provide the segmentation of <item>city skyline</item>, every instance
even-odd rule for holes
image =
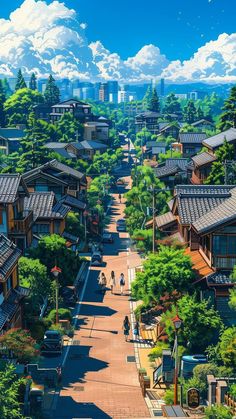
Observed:
[[[218,0],[200,0],[195,7],[184,0],[180,1],[174,0],[168,3],[150,1],[145,10],[141,10],[140,3],[131,1],[128,6],[122,0],[117,8],[109,9],[107,0],[88,6],[84,0],[77,1],[73,0],[59,1],[14,0],[10,5],[4,0],[1,9],[1,23],[0,34],[2,41],[0,49],[0,76],[14,76],[20,66],[26,75],[34,70],[40,77],[51,73],[57,77],[96,81],[102,79],[135,82],[164,77],[166,80],[179,83],[195,81],[212,82],[234,82],[236,78],[236,35],[233,31],[233,19],[235,6],[231,0],[226,1],[224,5]],[[118,24],[121,30],[116,30]]]

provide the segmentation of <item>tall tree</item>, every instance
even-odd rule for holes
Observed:
[[[36,73],[32,73],[29,84],[29,88],[32,90],[37,90],[37,78],[35,74]]]
[[[184,107],[183,112],[183,117],[184,121],[188,123],[188,124],[192,124],[197,118],[196,112],[196,108],[193,100],[189,100],[186,106]]]
[[[156,88],[154,88],[152,92],[151,98],[149,103],[148,104],[147,109],[152,112],[160,112],[160,105],[159,98],[157,94]]]
[[[1,419],[23,419],[23,416],[21,412],[21,408],[19,398],[19,389],[22,383],[22,380],[17,378],[15,371],[15,365],[8,363],[0,372],[0,415]]]
[[[150,103],[152,96],[152,90],[150,84],[147,89],[144,97],[143,98],[142,102],[144,109],[148,109],[148,107]]]
[[[164,113],[167,114],[180,113],[181,111],[181,107],[180,103],[178,99],[175,95],[174,93],[171,93],[166,97],[164,109]]]
[[[44,94],[45,101],[49,106],[53,106],[54,105],[60,101],[60,91],[58,87],[56,85],[55,80],[52,75],[50,75],[47,82],[46,88]]]
[[[236,370],[236,326],[232,326],[232,327],[225,329],[221,336],[220,335],[220,340],[218,350],[223,362],[226,367],[230,367]]]
[[[7,98],[13,93],[8,82],[7,78],[4,78],[2,81],[3,88],[6,96]]]
[[[231,89],[229,97],[225,100],[223,108],[222,107],[223,112],[220,117],[220,121],[219,126],[220,130],[223,131],[231,127],[236,128],[236,86],[235,86],[231,88]]]
[[[223,144],[216,152],[217,161],[213,162],[210,173],[205,183],[210,185],[213,184],[219,185],[224,183],[235,184],[236,175],[234,162],[232,162],[232,165],[225,165],[225,161],[228,160],[230,161],[233,160],[234,154],[234,148],[232,144],[228,143],[225,139]]]
[[[1,79],[0,82],[0,127],[5,127],[6,121],[4,105],[6,100],[5,92],[3,86]]]
[[[17,75],[17,79],[16,83],[15,90],[16,91],[20,89],[26,88],[27,86],[21,71],[21,69],[19,69]]]
[[[27,124],[27,120],[31,111],[33,110],[33,106],[40,103],[43,103],[44,99],[41,93],[32,90],[27,88],[19,90],[16,92],[6,100],[4,107],[7,117],[7,121],[9,125],[14,125],[17,123],[22,123]]]
[[[196,116],[197,120],[200,120],[204,118],[204,112],[203,112],[201,107],[199,105],[196,110]]]

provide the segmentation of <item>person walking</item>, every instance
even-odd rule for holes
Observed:
[[[136,321],[134,325],[134,331],[133,329],[134,335],[135,337],[139,338],[140,332],[140,326],[138,321]]]
[[[115,275],[114,271],[111,271],[110,279],[110,283],[109,283],[111,290],[112,295],[114,292],[114,288],[116,285]]]
[[[102,272],[99,277],[99,284],[101,287],[101,292],[105,292],[106,287],[107,283],[106,277],[104,273]]]
[[[122,197],[120,193],[119,196],[119,200],[121,204],[121,202]]]
[[[129,335],[130,331],[130,323],[128,317],[129,316],[125,316],[125,318],[123,322],[123,330],[125,338],[126,343],[128,340]]]
[[[120,279],[120,289],[121,295],[123,295],[123,291],[125,284],[124,274],[122,273],[121,272]]]

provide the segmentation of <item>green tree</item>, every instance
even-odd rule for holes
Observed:
[[[221,131],[227,130],[227,129],[231,127],[236,128],[236,86],[232,86],[229,97],[225,100],[223,108],[222,107],[223,112],[220,116],[220,120],[219,127]]]
[[[174,93],[170,93],[166,98],[163,112],[166,114],[173,114],[177,113],[177,114],[181,112],[181,107],[180,103],[178,99],[175,95]]]
[[[11,96],[6,100],[4,107],[9,125],[14,125],[17,123],[22,123],[26,124],[30,114],[33,110],[33,106],[43,102],[44,100],[42,95],[37,91],[32,90],[27,88],[22,89],[18,90]]]
[[[160,103],[159,98],[157,94],[156,88],[154,88],[152,92],[151,98],[147,106],[147,109],[152,112],[160,112]]]
[[[49,277],[46,266],[41,263],[38,259],[33,259],[26,257],[21,257],[18,264],[19,268],[19,276],[20,284],[25,287],[30,288],[30,299],[33,303],[34,307],[40,307],[45,301],[51,297],[52,291],[52,279]]]
[[[27,86],[21,71],[21,69],[19,69],[17,75],[16,85],[15,88],[15,93],[18,90],[22,89],[27,88]]]
[[[79,123],[72,113],[68,112],[65,112],[60,119],[56,124],[57,133],[58,135],[59,141],[64,142],[71,142],[76,141],[78,135],[79,140],[80,139],[81,139],[83,131],[83,125]]]
[[[217,311],[212,307],[209,304],[207,300],[199,301],[197,300],[196,296],[185,295],[177,301],[178,313],[183,322],[183,326],[179,332],[179,339],[180,343],[185,344],[187,343],[190,351],[205,350],[208,345],[213,341],[213,339],[219,332],[222,326],[222,321]],[[174,339],[174,325],[172,320],[175,316],[177,312],[177,307],[173,307],[161,316],[165,327],[166,333],[172,342]]]
[[[213,162],[210,173],[205,183],[208,184],[224,184],[226,175],[225,170],[225,166],[224,164],[226,160],[233,160],[234,156],[234,148],[232,144],[228,143],[225,138],[223,145],[215,152],[216,158],[217,156],[217,161]],[[235,183],[235,179],[234,166],[233,164],[231,170],[230,168],[231,174],[227,168],[227,182],[225,183]]]
[[[184,121],[188,123],[188,124],[192,124],[197,119],[196,108],[193,100],[189,100],[185,107],[184,105],[183,113],[183,117]]]
[[[5,93],[2,82],[0,79],[0,127],[5,127],[6,121],[5,111],[4,106],[6,99]]]
[[[29,116],[28,123],[28,127],[26,131],[26,136],[21,142],[21,147],[20,151],[19,159],[17,163],[17,170],[22,172],[26,170],[30,170],[46,162],[47,158],[47,149],[44,148],[45,143],[49,140],[47,133],[42,131],[42,125],[41,121],[36,119],[35,114],[32,112]]]
[[[53,234],[51,235],[42,237],[39,241],[37,248],[31,250],[32,257],[37,258],[47,267],[48,273],[51,276],[51,270],[56,263],[62,270],[62,274],[58,277],[61,285],[72,285],[78,272],[80,265],[80,260],[78,256],[72,250],[67,248],[66,244],[66,240],[58,235]]]
[[[52,75],[50,75],[47,82],[46,88],[44,94],[45,102],[50,106],[54,105],[60,101],[60,91],[58,87],[56,85],[55,80]]]
[[[37,78],[35,74],[36,73],[32,73],[29,84],[29,88],[32,90],[37,90]]]
[[[229,306],[231,309],[236,310],[236,289],[232,289],[231,291],[230,289],[230,293]]]
[[[150,85],[149,85],[146,92],[144,97],[143,98],[142,102],[144,109],[149,109],[147,108],[151,105],[150,104],[152,97],[152,89]]]
[[[29,331],[17,328],[13,328],[8,330],[4,335],[0,336],[0,345],[13,353],[16,358],[21,362],[26,363],[24,362],[29,362],[38,357],[39,352],[36,346],[36,342],[30,335]]]
[[[0,371],[0,415],[1,419],[23,419],[23,414],[22,416],[21,409],[19,399],[19,390],[22,384],[22,380],[17,378],[15,371],[15,366],[10,363],[5,366],[3,370]]]
[[[230,412],[229,408],[226,407],[222,405],[214,405],[210,407],[208,407],[206,408],[204,414],[204,419],[232,419],[233,417],[232,413]]]
[[[11,89],[7,79],[5,77],[2,81],[2,83],[5,95],[8,98],[13,93]]]
[[[204,113],[200,106],[198,106],[196,110],[196,119],[199,120],[203,119],[204,117]]]
[[[66,218],[66,223],[65,228],[66,232],[67,232],[73,235],[81,237],[80,238],[80,240],[84,238],[84,226],[80,224],[80,218],[79,214],[75,214],[74,212],[69,212]]]
[[[228,328],[224,331],[220,337],[219,346],[219,353],[222,359],[225,366],[233,368],[236,372],[236,326],[235,326]]]
[[[193,278],[192,264],[190,258],[184,254],[184,250],[166,246],[160,246],[159,252],[154,254],[150,254],[144,264],[144,268],[142,272],[138,272],[136,279],[132,284],[132,293],[136,299],[143,300],[145,304],[154,304],[158,303],[161,297],[166,293],[170,294],[174,291],[183,292],[190,289]]]

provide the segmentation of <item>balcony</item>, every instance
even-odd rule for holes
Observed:
[[[232,270],[236,264],[236,257],[234,256],[221,256],[217,255],[216,257],[215,255],[213,259],[214,263],[214,267],[219,269],[219,268],[223,269],[227,269]]]
[[[11,234],[26,234],[29,230],[33,222],[33,211],[29,211],[27,210],[20,213],[18,215],[13,221],[14,226],[11,227]]]

